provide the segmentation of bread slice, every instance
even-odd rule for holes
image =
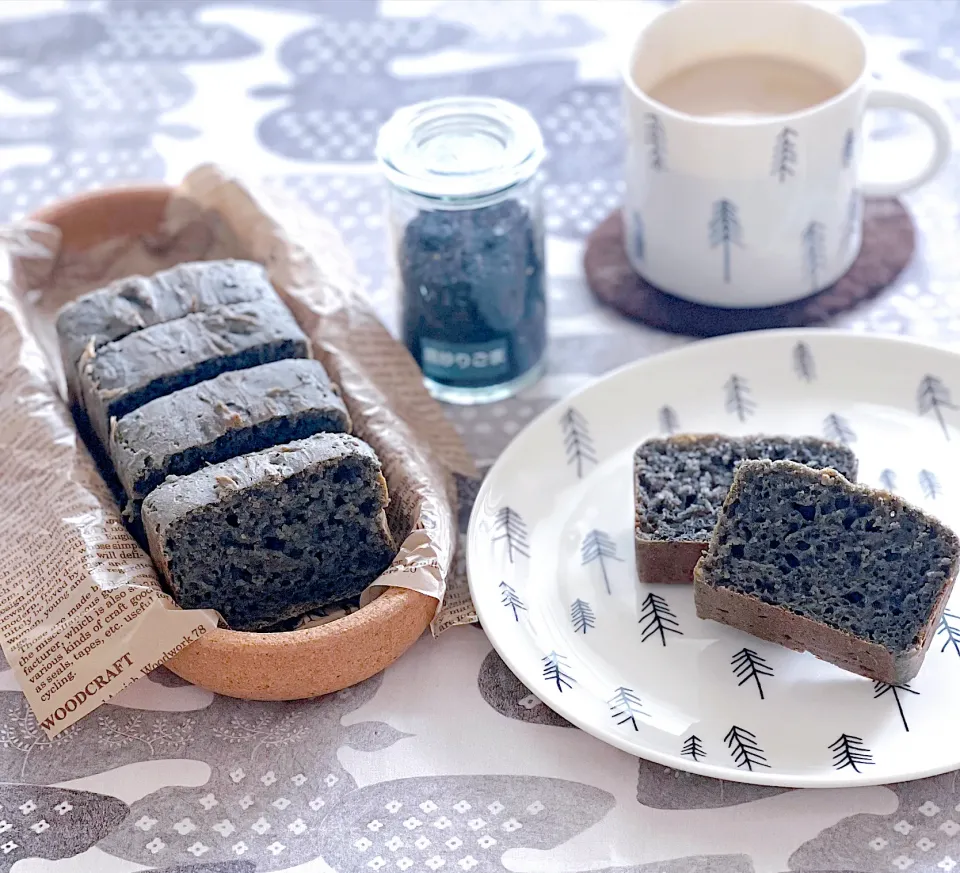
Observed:
[[[119,419],[111,434],[110,457],[128,498],[126,514],[136,524],[142,499],[171,475],[188,475],[204,466],[324,432],[333,433],[349,432],[351,423],[345,404],[333,387],[323,365],[317,360],[290,358],[228,373],[153,400]]]
[[[917,675],[958,573],[960,542],[953,530],[896,496],[852,483],[833,470],[819,470],[787,461],[745,461],[739,466],[707,551],[695,569],[695,600],[698,617],[712,619],[796,651],[806,651],[844,669],[886,684],[904,684]]]
[[[106,344],[84,361],[78,377],[84,403],[93,430],[104,446],[109,445],[110,423],[148,402],[229,371],[239,370],[281,359],[309,357],[309,343],[290,312],[278,298],[218,307],[148,327]]]
[[[216,609],[231,629],[256,630],[314,609],[357,596],[392,562],[397,550],[384,516],[389,496],[380,463],[370,445],[346,434],[319,434],[287,445],[234,458],[181,477],[170,477],[146,497],[141,511],[151,553],[180,607]]]
[[[227,260],[222,261],[186,263],[157,273],[151,277],[133,276],[118,280],[106,287],[89,293],[63,306],[58,313],[56,325],[63,367],[71,402],[80,400],[77,382],[78,363],[85,352],[89,356],[102,346],[142,329],[219,306],[265,299],[278,299],[263,266],[249,261]]]
[[[857,458],[850,449],[840,444],[813,437],[756,436],[732,437],[713,434],[697,435],[686,434],[648,440],[637,449],[634,458],[635,528],[636,562],[640,581],[655,583],[692,583],[694,566],[705,550],[734,477],[736,465],[747,459],[791,460],[817,468],[833,468],[851,480],[856,480]]]

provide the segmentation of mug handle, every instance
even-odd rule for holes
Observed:
[[[911,113],[927,124],[933,134],[934,148],[926,164],[913,174],[901,180],[883,182],[877,181],[863,181],[861,185],[863,195],[877,197],[892,196],[910,191],[927,182],[941,170],[951,156],[952,144],[951,123],[948,111],[937,103],[902,90],[886,86],[874,86],[868,95],[867,109],[896,109]]]

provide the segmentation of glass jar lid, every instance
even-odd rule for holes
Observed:
[[[528,111],[510,102],[494,98],[453,97],[428,101],[399,109],[381,129],[377,144],[377,157],[388,180],[393,184],[410,192],[432,198],[451,199],[482,197],[500,192],[528,179],[536,173],[544,157],[543,139],[536,121]]]

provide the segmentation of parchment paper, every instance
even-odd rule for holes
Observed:
[[[416,363],[375,317],[365,298],[345,248],[334,229],[299,205],[234,179],[217,167],[203,166],[190,173],[171,198],[162,225],[148,237],[115,237],[83,252],[62,247],[58,229],[29,222],[3,231],[5,275],[0,288],[0,644],[43,730],[52,737],[207,632],[218,623],[214,612],[180,610],[160,587],[154,566],[121,524],[118,507],[77,431],[63,396],[63,380],[53,327],[56,312],[67,299],[134,273],[148,275],[179,262],[234,257],[260,261],[313,344],[313,352],[340,387],[354,423],[354,433],[372,445],[381,459],[391,495],[388,521],[401,547],[396,560],[363,596],[366,603],[387,586],[407,587],[438,599],[433,632],[476,619],[462,583],[443,608],[446,585],[454,567],[457,539],[455,474],[472,481],[477,473],[459,438],[424,388]]]

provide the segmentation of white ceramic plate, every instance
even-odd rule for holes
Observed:
[[[472,595],[483,627],[506,664],[544,703],[587,732],[638,756],[691,772],[738,781],[796,787],[831,787],[888,783],[960,768],[960,590],[955,594],[918,677],[907,687],[880,686],[825,663],[696,617],[691,587],[638,584],[633,551],[632,452],[644,438],[668,431],[823,435],[848,442],[860,457],[860,482],[887,486],[960,530],[960,355],[904,340],[822,331],[775,331],[700,342],[611,373],[543,414],[520,434],[492,467],[478,497],[469,528],[468,567]]]

